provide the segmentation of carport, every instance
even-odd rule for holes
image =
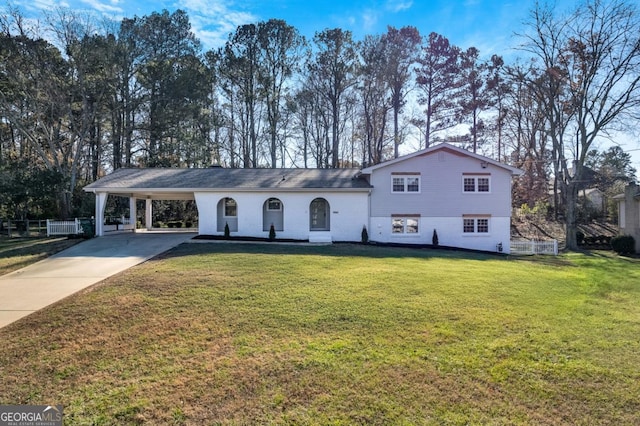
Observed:
[[[95,236],[105,236],[105,210],[109,195],[129,198],[129,208],[132,224],[121,228],[135,231],[136,227],[135,222],[137,215],[137,200],[145,200],[145,226],[148,231],[153,230],[153,200],[160,200],[169,201],[173,200],[184,201],[195,201],[194,190],[183,186],[186,180],[177,175],[168,180],[160,176],[161,169],[154,170],[144,169],[119,169],[118,171],[95,182],[85,187],[84,191],[95,193]]]
[[[188,193],[166,192],[155,190],[153,191],[146,191],[127,193],[103,191],[94,191],[96,198],[95,216],[96,236],[103,236],[105,231],[104,225],[105,219],[105,209],[108,197],[110,195],[129,198],[130,213],[130,217],[133,222],[131,229],[135,231],[135,219],[137,216],[137,201],[141,199],[145,201],[145,224],[148,231],[152,231],[153,215],[153,200],[160,200],[171,201],[169,200],[191,201],[195,200],[194,193]]]

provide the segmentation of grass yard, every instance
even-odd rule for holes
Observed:
[[[45,238],[30,237],[26,238],[16,238],[0,237],[0,276],[29,265],[76,244],[82,240],[76,239],[69,239],[65,237]]]
[[[0,404],[62,404],[68,425],[137,424],[406,424],[466,424],[627,425],[640,424],[640,260],[598,253],[515,259],[461,252],[338,245],[318,247],[245,244],[183,244],[160,258],[154,259],[0,330]]]

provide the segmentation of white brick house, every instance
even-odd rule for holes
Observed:
[[[499,244],[505,253],[509,252],[511,197],[511,179],[522,171],[448,144],[442,144],[421,151],[364,169],[227,169],[218,167],[203,169],[120,169],[87,186],[84,190],[96,194],[96,236],[104,235],[104,209],[108,194],[129,197],[133,218],[137,199],[146,199],[146,227],[151,229],[151,200],[158,199],[196,200],[200,235],[222,235],[226,224],[232,235],[250,237],[267,237],[272,223],[279,238],[315,241],[360,241],[362,228],[366,226],[371,242],[410,244],[431,244],[434,228],[438,233],[440,245],[496,252]]]

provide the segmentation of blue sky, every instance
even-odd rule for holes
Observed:
[[[180,1],[160,0],[11,0],[12,4],[16,5],[28,15],[37,16],[41,11],[52,10],[60,6],[79,11],[87,11],[118,20],[124,17],[142,16],[164,9],[171,11],[180,8],[188,13],[195,33],[207,48],[220,46],[238,25],[275,18],[283,19],[310,39],[315,32],[338,27],[352,31],[357,40],[368,34],[379,34],[385,32],[388,24],[398,28],[408,25],[416,26],[423,36],[433,31],[443,35],[453,43],[465,49],[471,46],[476,46],[484,57],[495,53],[508,56],[514,53],[509,49],[518,42],[512,38],[514,31],[518,31],[535,1],[465,0],[321,0],[184,0]],[[568,0],[559,0],[560,4]]]

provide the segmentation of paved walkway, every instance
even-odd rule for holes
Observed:
[[[44,260],[0,277],[0,328],[111,276],[147,260],[194,237],[194,233],[142,233],[117,234],[86,240]]]

